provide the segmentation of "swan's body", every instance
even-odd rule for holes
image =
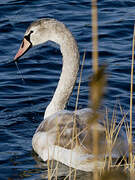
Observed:
[[[45,42],[50,40],[55,42],[59,44],[63,57],[63,64],[62,71],[59,82],[53,97],[45,112],[44,119],[39,126],[36,131],[34,135],[32,140],[32,144],[34,149],[37,153],[44,161],[53,159],[61,162],[71,167],[82,170],[87,171],[92,171],[95,167],[92,143],[88,146],[87,141],[88,138],[93,129],[93,126],[91,126],[91,132],[88,134],[87,123],[91,113],[90,109],[79,110],[75,112],[72,112],[64,110],[66,104],[70,96],[74,86],[77,76],[79,65],[79,54],[77,45],[75,40],[69,30],[65,26],[65,25],[53,19],[42,19],[35,22],[30,25],[25,34],[23,42],[16,56],[15,55],[15,60],[22,56],[31,46],[37,45]],[[102,138],[100,138],[100,154],[98,158],[98,163],[96,164],[99,168],[103,166],[104,162],[103,163],[102,159],[105,154],[106,145],[105,136],[105,129],[100,123],[97,128]],[[119,157],[127,152],[127,148],[124,139],[117,141],[117,144],[113,150],[113,156]],[[72,141],[73,129],[74,124],[74,120],[76,120],[76,130],[78,135],[77,140]]]

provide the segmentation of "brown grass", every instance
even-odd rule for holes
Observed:
[[[132,139],[132,113],[133,99],[133,79],[134,65],[134,53],[135,39],[135,25],[134,27],[133,37],[132,52],[132,58],[131,73],[131,82],[130,97],[130,125],[129,140],[129,154],[130,164],[131,168],[130,166],[130,172],[131,178],[132,180],[132,176],[134,168],[132,167],[134,167],[133,164],[133,154]]]

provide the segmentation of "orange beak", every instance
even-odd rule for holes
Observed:
[[[31,46],[32,44],[25,38],[24,38],[18,51],[15,57],[14,56],[14,60],[16,60],[20,58],[26,51],[27,53],[27,51]]]

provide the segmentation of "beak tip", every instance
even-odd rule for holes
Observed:
[[[16,55],[13,60],[16,61],[18,61],[16,60],[18,59]]]

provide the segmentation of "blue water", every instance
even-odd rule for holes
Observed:
[[[84,52],[86,52],[86,56],[81,85],[79,101],[79,108],[87,107],[88,103],[88,80],[92,73],[92,60],[91,16],[91,3],[87,0],[74,0],[70,1],[62,0],[37,0],[6,0],[0,2],[0,180],[14,180],[23,179],[36,180],[47,179],[47,164],[43,163],[32,151],[31,140],[35,130],[43,118],[45,108],[49,104],[59,78],[62,63],[60,50],[55,44],[51,43],[33,48],[19,60],[19,67],[25,80],[24,82],[14,63],[8,63],[12,61],[19,47],[25,31],[29,24],[33,21],[44,17],[55,18],[66,24],[71,31],[78,43],[81,57],[81,63]],[[107,68],[108,80],[105,97],[104,96],[103,106],[108,108],[111,113],[116,105],[117,107],[118,120],[122,117],[120,110],[119,103],[125,113],[129,112],[130,96],[130,75],[132,48],[132,38],[135,14],[135,0],[129,0],[109,1],[100,0],[98,4],[99,36],[99,64],[107,64]],[[77,82],[75,88],[67,106],[69,109],[73,110],[75,105],[78,81]],[[129,122],[129,115],[125,121]],[[133,125],[133,132],[134,134],[135,123]],[[133,105],[135,102],[133,98]]]

